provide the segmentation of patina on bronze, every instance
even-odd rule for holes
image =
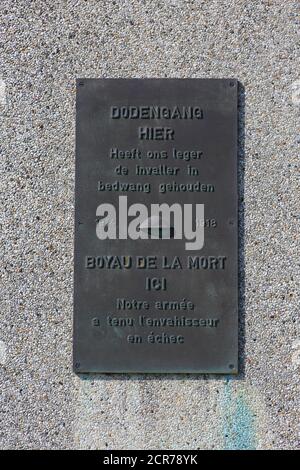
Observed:
[[[74,324],[74,368],[75,372],[182,373],[236,373],[238,369],[238,289],[237,144],[237,81],[229,79],[79,79],[77,83],[75,225]],[[174,209],[167,222],[156,215],[157,204]],[[194,226],[189,225],[189,211],[195,210]]]

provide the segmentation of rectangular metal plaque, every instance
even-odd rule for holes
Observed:
[[[184,373],[236,373],[238,369],[238,283],[237,146],[237,81],[225,79],[77,79],[75,240],[74,325],[74,368],[75,372]]]

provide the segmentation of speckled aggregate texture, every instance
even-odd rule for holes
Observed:
[[[0,443],[1,449],[58,449],[62,448],[109,449],[163,448],[168,449],[299,449],[298,425],[300,345],[298,325],[299,305],[299,165],[297,154],[300,140],[298,135],[300,97],[299,62],[297,58],[298,2],[289,0],[207,0],[203,1],[147,0],[56,0],[1,0],[1,58],[0,81],[1,137],[1,296],[0,361],[1,374]],[[71,367],[72,333],[75,77],[195,77],[237,78],[240,82],[240,222],[241,371],[238,377],[173,375],[167,376],[74,376]]]

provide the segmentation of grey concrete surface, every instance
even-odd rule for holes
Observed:
[[[1,56],[0,79],[1,137],[1,296],[0,358],[1,373],[0,444],[1,449],[81,448],[88,449],[180,448],[219,449],[299,449],[299,369],[300,361],[299,312],[299,134],[300,82],[298,78],[297,34],[299,23],[296,0],[222,0],[218,1],[148,0],[57,0],[1,0]],[[234,77],[241,81],[240,118],[241,296],[241,372],[238,377],[182,376],[75,376],[71,369],[72,329],[75,77]]]

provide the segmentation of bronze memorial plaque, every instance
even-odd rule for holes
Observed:
[[[96,372],[163,373],[238,373],[238,256],[237,167],[237,81],[230,79],[78,79],[77,85],[75,227],[74,330],[74,370],[79,373]]]

